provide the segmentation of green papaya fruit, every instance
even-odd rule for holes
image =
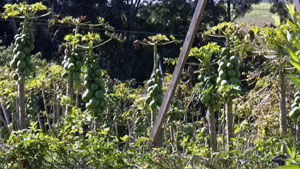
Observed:
[[[300,111],[299,107],[296,107],[294,108],[290,111],[289,116],[290,118],[295,119],[300,115]]]
[[[103,99],[104,97],[104,91],[102,90],[97,90],[95,93],[95,97],[98,99]]]
[[[74,63],[69,63],[67,69],[67,70],[72,71],[76,70],[75,69],[75,67]]]
[[[203,81],[204,79],[204,75],[200,74],[197,79],[200,81]]]
[[[295,96],[294,102],[298,104],[300,103],[300,97],[298,95],[296,98]]]
[[[157,109],[157,105],[155,101],[156,100],[152,100],[150,103],[151,110],[154,111]]]
[[[90,103],[92,108],[97,108],[95,107],[99,106],[99,99],[98,99],[94,97],[90,99],[89,102]]]
[[[226,65],[228,69],[233,69],[234,68],[234,64],[233,64],[229,62],[230,63],[226,63],[228,64]]]
[[[223,80],[227,78],[227,73],[226,72],[222,70],[222,71],[219,72],[219,77]]]
[[[223,86],[224,86],[228,85],[228,81],[226,80],[222,80],[220,85]]]
[[[94,96],[94,91],[90,90],[91,89],[86,89],[82,96],[82,98],[83,102],[87,103],[89,100],[90,99]]]
[[[30,69],[27,67],[26,67],[23,72],[23,73],[25,76],[29,76],[31,73]]]
[[[235,77],[236,75],[236,71],[232,69],[228,70],[228,75],[231,77]]]
[[[17,67],[20,71],[24,70],[24,69],[26,66],[26,64],[24,60],[19,60],[17,63]]]
[[[81,68],[83,64],[82,63],[81,61],[76,61],[75,65],[76,63],[76,67]]]
[[[239,79],[235,78],[236,77],[231,77],[230,79],[230,83],[235,85],[239,85],[240,83]]]
[[[98,89],[99,87],[100,86],[96,83],[92,83],[91,85],[91,89],[94,91]]]
[[[226,63],[224,62],[220,62],[219,67],[221,70],[225,70],[226,68]]]
[[[147,96],[145,100],[145,103],[149,105],[152,100],[152,97],[151,96]]]
[[[102,73],[101,69],[97,69],[95,72],[96,76],[100,76],[101,78],[102,75]]]

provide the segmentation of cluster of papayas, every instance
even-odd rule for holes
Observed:
[[[100,113],[104,111],[106,103],[105,96],[105,88],[104,83],[102,77],[102,72],[98,65],[96,60],[87,59],[86,65],[87,67],[87,71],[84,76],[84,84],[85,90],[82,96],[82,100],[86,103],[86,108],[96,116],[99,116]]]
[[[23,22],[22,24],[21,22],[21,27],[19,28],[19,32],[14,38],[15,40],[13,52],[13,58],[10,63],[10,67],[12,68],[14,72],[12,73],[13,79],[18,81],[21,85],[25,83],[25,77],[35,72],[35,66],[31,62],[30,54],[31,52],[34,48],[34,36],[28,22]]]
[[[74,49],[70,49],[68,46],[65,50],[65,54],[64,59],[62,63],[63,67],[68,71],[67,74],[63,75],[64,76],[71,75],[73,78],[73,87],[76,91],[77,90],[80,88],[81,84],[81,77],[80,79],[81,69],[82,68],[85,58],[85,52],[82,50],[76,48]]]
[[[200,69],[200,73],[197,78],[199,82],[199,86],[201,89],[205,89],[210,88],[213,84],[214,86],[215,81],[217,77],[217,74],[215,72],[211,72],[208,74],[206,70],[202,69]]]
[[[151,76],[151,77],[147,82],[147,87],[148,85],[147,92],[147,96],[145,100],[145,104],[149,105],[152,111],[156,111],[161,105],[162,104],[163,96],[162,86],[163,82],[161,77],[159,69],[157,69]]]
[[[295,96],[294,102],[291,107],[291,112],[290,110],[289,116],[290,118],[295,119],[299,117],[300,113],[300,92],[296,92],[294,96]]]
[[[206,91],[204,90],[211,88],[209,87],[214,87],[214,85],[216,80],[217,74],[213,72],[208,73],[203,69],[201,69],[198,78],[199,82],[199,86],[202,91]],[[212,92],[206,92],[202,94],[201,95],[200,100],[202,104],[206,105],[207,106],[212,106],[214,107],[218,105],[217,100],[214,93]],[[212,91],[214,91],[213,89]]]
[[[219,72],[217,80],[217,84],[221,86],[232,85],[238,85],[238,87],[241,83],[240,78],[239,61],[237,57],[229,53],[225,53],[221,59],[218,62],[219,67],[218,68],[218,72]]]

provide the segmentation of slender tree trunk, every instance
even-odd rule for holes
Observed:
[[[98,117],[95,117],[94,122],[94,131],[98,131],[96,130],[99,129],[100,125]]]
[[[18,101],[19,117],[19,129],[21,130],[26,128],[26,122],[25,105],[25,85],[23,84],[18,83],[18,99],[19,97]]]
[[[73,84],[73,80],[72,73],[69,73],[68,78],[67,91],[67,95],[71,100],[72,102],[73,100],[74,93]],[[72,112],[72,107],[69,105],[67,105],[66,108],[65,116],[68,117],[66,116]]]
[[[56,114],[57,116],[56,111],[56,98],[55,100],[56,96],[56,92],[55,91],[52,97],[52,101],[53,105],[52,104],[53,109],[53,113],[52,111],[53,115],[52,125],[53,127],[56,123],[56,118],[57,120]]]
[[[44,106],[46,114],[46,118],[50,131],[51,129],[51,124],[49,118],[49,112],[47,108],[47,105],[45,92],[46,91],[42,90],[42,94]]]
[[[233,119],[232,104],[232,100],[231,98],[227,100],[226,107],[226,134],[227,147],[229,150],[231,145],[230,142],[231,144],[231,139],[233,136]]]
[[[212,107],[208,107],[208,108],[206,116],[208,123],[208,129],[210,137],[210,146],[212,151],[217,151],[217,141],[216,132],[215,119],[214,115],[215,115],[214,111]]]
[[[10,120],[8,115],[6,111],[6,109],[0,96],[0,105],[2,109],[2,111],[4,115],[4,117],[6,121],[7,127],[10,123]]]
[[[281,69],[279,73],[279,79],[280,95],[280,113],[279,117],[280,121],[280,132],[282,136],[286,134],[287,130],[286,121],[287,117],[286,108],[286,92],[285,79],[284,74]]]
[[[38,111],[38,118],[39,126],[42,131],[44,131],[43,126],[42,119],[41,121],[40,115],[40,111]]]
[[[230,22],[231,20],[231,0],[227,0],[227,21]]]

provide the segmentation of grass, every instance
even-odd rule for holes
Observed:
[[[251,7],[253,8],[250,12],[246,13],[244,17],[240,18],[237,19],[236,22],[241,23],[251,24],[255,25],[259,27],[262,27],[266,25],[269,25],[274,22],[273,21],[272,15],[273,15],[269,10],[271,6],[271,4],[269,3],[258,3],[260,4],[255,4]]]

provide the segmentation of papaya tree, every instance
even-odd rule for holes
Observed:
[[[60,24],[65,24],[75,26],[73,30],[73,34],[66,35],[65,38],[66,43],[61,46],[64,50],[64,59],[62,63],[63,67],[68,71],[63,76],[68,78],[67,92],[67,96],[74,102],[74,93],[76,93],[76,105],[80,104],[79,103],[79,90],[81,86],[81,71],[82,67],[86,61],[85,51],[90,51],[90,44],[94,49],[93,44],[96,39],[91,37],[94,34],[83,35],[79,33],[81,27],[87,26],[94,27],[100,27],[108,31],[112,31],[114,29],[106,22],[105,22],[103,18],[99,17],[98,20],[99,24],[83,23],[85,17],[74,18],[70,16],[68,16],[58,21],[54,20],[49,21],[52,24],[56,24],[56,22]],[[110,39],[101,45],[96,46],[98,47],[108,42],[113,38],[118,37],[113,34],[107,32],[105,33],[109,34]],[[67,105],[66,110],[66,116],[71,110],[71,106]],[[83,46],[84,42],[89,44],[87,46]]]
[[[34,47],[34,36],[33,31],[31,26],[32,20],[42,16],[37,15],[41,12],[47,11],[47,7],[41,3],[37,3],[30,5],[23,3],[18,4],[7,4],[4,6],[5,10],[3,16],[5,19],[10,18],[18,18],[23,19],[18,30],[18,34],[14,37],[15,42],[14,44],[14,48],[13,52],[14,56],[10,63],[10,66],[13,71],[13,79],[17,82],[18,90],[18,119],[19,129],[26,129],[26,123],[25,100],[25,81],[27,77],[32,75],[35,71],[35,66],[31,63],[31,59],[30,55]]]
[[[109,40],[102,42],[101,43],[100,35],[98,34],[88,33],[87,35],[83,37],[83,41],[87,41],[88,46],[85,63],[86,70],[84,73],[84,86],[85,90],[82,96],[82,99],[86,104],[87,111],[89,111],[95,119],[94,124],[95,131],[98,127],[99,123],[98,119],[103,111],[105,110],[106,103],[106,99],[105,98],[106,92],[104,84],[102,77],[102,71],[99,66],[99,59],[95,53],[94,54],[94,49],[102,46],[112,39],[112,36]]]
[[[263,53],[268,60],[276,67],[276,72],[278,76],[279,92],[280,99],[279,114],[279,118],[280,132],[282,136],[286,135],[287,131],[287,122],[286,89],[287,84],[286,77],[286,71],[288,64],[287,53],[284,47],[287,42],[286,38],[285,37],[285,31],[283,27],[282,28],[276,27],[278,28],[274,28],[266,27],[268,28],[263,28],[257,31],[258,37],[256,40],[259,40],[259,48],[262,48],[265,52]],[[279,17],[274,17],[276,18],[275,23],[277,24]],[[269,50],[264,50],[267,49]]]
[[[171,35],[169,38],[165,35],[164,35],[159,34],[154,36],[150,36],[142,41],[135,41],[134,44],[135,45],[141,44],[147,46],[153,46],[154,51],[153,60],[153,68],[152,73],[150,78],[147,82],[147,96],[145,100],[146,105],[150,106],[151,115],[150,119],[151,119],[150,125],[153,126],[156,115],[159,108],[162,103],[163,95],[162,87],[163,85],[163,72],[161,62],[162,64],[162,59],[158,54],[158,46],[162,46],[167,45],[174,43],[179,43],[179,41],[175,39],[175,37]]]
[[[210,146],[212,151],[217,151],[217,135],[216,130],[215,111],[219,109],[219,105],[218,101],[219,99],[217,89],[217,84],[216,82],[218,74],[217,70],[215,65],[218,64],[214,61],[217,59],[212,57],[215,56],[220,52],[220,46],[214,43],[208,43],[207,45],[203,46],[200,48],[196,48],[196,47],[191,49],[189,56],[192,56],[198,59],[200,63],[199,69],[200,67],[200,69],[198,78],[199,82],[198,88],[200,89],[199,91],[199,95],[201,103],[207,107],[207,111],[206,116],[208,124],[208,128],[210,139]]]
[[[67,90],[66,92],[68,97],[70,98],[71,102],[75,102],[74,101],[75,96],[74,95],[75,91],[78,95],[78,92],[81,86],[81,79],[80,75],[81,73],[81,69],[85,60],[85,52],[77,46],[81,43],[81,41],[82,35],[78,33],[80,28],[80,24],[84,18],[74,18],[69,16],[57,21],[62,24],[66,24],[75,26],[74,31],[73,29],[73,34],[66,35],[64,39],[65,39],[66,43],[65,42],[62,46],[64,50],[64,61],[63,59],[62,64],[66,72],[66,73],[62,76],[68,79],[67,82]],[[67,114],[71,112],[71,106],[67,105],[66,107],[65,116],[67,116]]]
[[[225,103],[225,118],[226,124],[225,124],[227,148],[230,148],[230,141],[234,134],[234,126],[233,109],[232,111],[233,103],[233,99],[238,97],[241,89],[241,85],[240,76],[241,78],[240,69],[240,63],[241,59],[247,56],[247,52],[252,50],[251,46],[250,37],[249,33],[244,31],[245,25],[241,24],[237,24],[228,22],[224,22],[214,27],[208,31],[204,33],[204,38],[221,38],[224,43],[219,45],[224,46],[221,51],[218,57],[219,58],[218,65],[218,77],[216,82],[218,86],[218,90],[222,97]]]
[[[290,55],[289,61],[294,68],[298,71],[288,75],[291,80],[295,85],[298,90],[299,91],[294,94],[294,101],[291,107],[291,110],[289,114],[289,117],[295,120],[296,126],[296,141],[300,142],[300,120],[299,122],[300,114],[300,92],[299,94],[300,86],[300,74],[299,76],[300,70],[300,46],[299,37],[300,29],[299,27],[300,23],[299,19],[300,15],[300,13],[295,11],[295,6],[288,4],[287,7],[289,15],[289,19],[287,20],[285,24],[281,23],[280,21],[280,17],[278,16],[275,17],[275,21],[277,28],[281,33],[281,38],[284,43],[281,43],[281,44],[280,48]]]

